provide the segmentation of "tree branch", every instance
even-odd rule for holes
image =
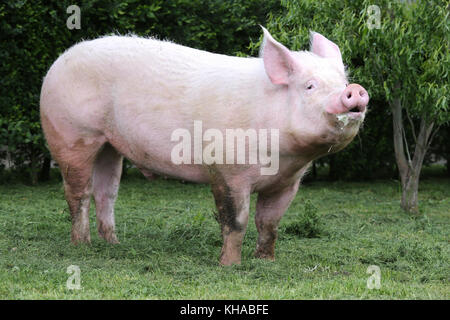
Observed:
[[[391,106],[393,117],[393,124],[394,148],[396,160],[399,171],[400,177],[403,184],[407,175],[408,170],[409,166],[405,156],[403,141],[403,134],[402,111],[402,106],[400,98],[395,98],[392,103]]]
[[[406,133],[404,128],[402,125],[402,134],[403,138],[406,151],[406,152],[408,159],[408,166],[411,167],[411,157],[410,155],[408,143],[406,137]]]
[[[411,126],[413,137],[416,144],[417,142],[417,138],[414,124],[411,118],[407,109],[405,109],[406,114]]]
[[[429,149],[429,147],[430,147],[433,140],[435,136],[439,130],[441,126],[439,125],[432,133],[430,137],[427,145],[427,149]]]
[[[424,117],[421,121],[419,134],[417,143],[414,151],[413,162],[413,168],[416,173],[420,172],[425,155],[428,148],[428,144],[429,140],[434,125],[434,121],[428,124]]]

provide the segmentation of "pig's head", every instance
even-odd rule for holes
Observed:
[[[265,70],[268,77],[277,90],[283,90],[287,95],[287,106],[290,125],[285,130],[295,142],[293,148],[303,152],[309,150],[316,155],[328,152],[335,152],[343,148],[353,139],[364,119],[369,98],[367,91],[360,84],[349,84],[347,78],[340,50],[338,46],[320,34],[311,32],[311,51],[291,51],[275,40],[264,27],[264,44],[262,48],[262,54]]]

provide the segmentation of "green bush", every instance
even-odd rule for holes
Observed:
[[[322,221],[318,215],[318,209],[308,200],[306,200],[304,205],[303,210],[300,214],[296,216],[294,221],[290,223],[284,228],[284,232],[304,238],[317,238],[324,234],[323,225]]]

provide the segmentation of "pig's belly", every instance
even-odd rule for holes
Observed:
[[[151,179],[153,174],[162,175],[160,176],[199,183],[210,183],[209,177],[206,173],[202,165],[188,165],[164,166],[161,165],[161,162],[153,162],[137,163],[133,161],[138,169],[148,178]]]
[[[134,164],[147,176],[151,176],[151,173],[183,180],[201,183],[209,183],[209,176],[207,167],[201,164],[194,164],[193,160],[188,164],[175,164],[171,158],[172,148],[179,143],[170,141],[172,132],[177,128],[169,126],[159,119],[159,124],[154,121],[149,121],[145,122],[132,120],[128,121],[119,121],[114,129],[107,136],[108,140],[117,150]]]

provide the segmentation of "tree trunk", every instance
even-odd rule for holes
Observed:
[[[424,116],[421,121],[419,133],[415,139],[415,147],[413,157],[411,160],[406,139],[404,135],[404,130],[402,112],[402,105],[400,99],[394,99],[392,105],[394,145],[395,155],[402,187],[402,192],[401,205],[402,209],[409,213],[415,214],[419,213],[418,202],[418,194],[419,180],[424,158],[429,146],[434,122],[428,122]],[[408,155],[408,159],[406,158],[405,149]]]
[[[43,161],[40,173],[39,174],[39,181],[48,181],[50,178],[50,172],[51,162],[51,158],[46,156]]]
[[[404,179],[405,181],[404,185],[402,182],[402,190],[401,205],[402,209],[409,213],[416,214],[419,212],[418,203],[418,194],[419,178],[416,173],[409,170],[407,175]]]

